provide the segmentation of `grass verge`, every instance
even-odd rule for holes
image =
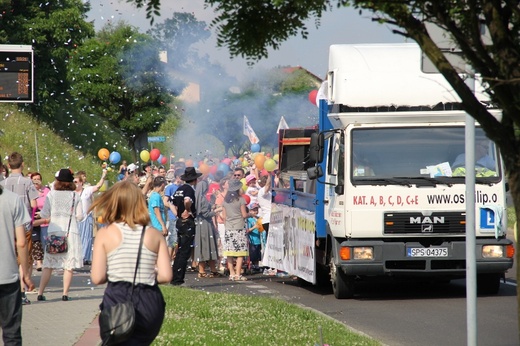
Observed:
[[[152,345],[232,345],[236,346],[245,345],[251,346],[258,345],[320,345],[322,336],[324,344],[333,345],[381,345],[378,341],[355,333],[339,322],[308,309],[305,309],[275,298],[252,296],[224,293],[213,293],[184,288],[169,286],[161,286],[167,306],[164,322],[160,333]]]

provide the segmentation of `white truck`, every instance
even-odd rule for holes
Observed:
[[[316,283],[321,269],[329,274],[335,298],[349,298],[354,295],[356,282],[374,277],[419,278],[447,281],[466,276],[465,233],[466,212],[464,150],[465,136],[464,123],[466,115],[456,94],[440,74],[426,74],[421,71],[421,51],[416,44],[379,44],[375,45],[334,45],[330,47],[328,75],[324,93],[326,99],[320,101],[319,125],[315,128],[281,130],[279,148],[281,183],[273,189],[272,217],[263,264],[288,272],[310,283]],[[475,188],[477,288],[480,294],[496,294],[505,273],[513,264],[514,249],[512,242],[506,238],[507,225],[504,170],[497,148],[476,124],[476,184]],[[485,95],[478,94],[479,98],[486,103]],[[499,118],[500,110],[491,110]]]

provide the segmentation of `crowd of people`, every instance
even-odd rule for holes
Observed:
[[[74,270],[91,265],[91,277],[94,284],[108,283],[100,308],[105,309],[127,298],[132,285],[136,261],[140,269],[135,284],[141,297],[135,300],[136,311],[147,315],[146,323],[140,320],[132,338],[138,342],[149,342],[158,334],[164,315],[164,300],[157,284],[184,285],[186,270],[196,270],[200,279],[228,276],[231,281],[245,281],[243,260],[248,258],[252,270],[261,271],[260,262],[268,234],[271,204],[271,180],[276,177],[273,173],[258,169],[253,164],[246,166],[230,164],[226,171],[219,170],[212,174],[203,173],[181,161],[171,165],[168,170],[162,166],[154,167],[149,162],[141,166],[123,161],[117,174],[117,181],[105,193],[98,192],[105,182],[107,171],[103,165],[100,180],[94,185],[88,183],[86,172],[64,168],[55,173],[53,182],[46,186],[40,172],[24,173],[23,156],[15,151],[8,158],[0,173],[0,200],[2,224],[8,223],[0,237],[0,248],[3,262],[9,264],[0,268],[0,320],[5,344],[21,342],[21,310],[23,305],[31,304],[26,293],[37,293],[36,301],[46,301],[45,290],[55,269],[63,271],[63,283],[62,302],[71,300],[69,293]],[[49,241],[66,237],[67,251],[60,253],[50,252]],[[38,289],[32,281],[32,268],[42,272]],[[142,255],[136,257],[141,233],[143,237]],[[4,302],[15,297],[16,301]]]

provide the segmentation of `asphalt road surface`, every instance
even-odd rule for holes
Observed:
[[[455,280],[448,284],[425,282],[404,282],[379,281],[362,283],[357,286],[355,298],[346,300],[336,300],[330,287],[303,286],[295,279],[288,277],[284,278],[259,275],[250,276],[248,282],[232,283],[225,279],[198,279],[192,273],[188,278],[188,285],[193,288],[209,291],[228,292],[253,295],[267,295],[281,298],[290,302],[317,310],[347,325],[380,341],[386,345],[394,346],[439,345],[462,346],[467,344],[465,284],[465,280]],[[508,346],[519,345],[517,319],[516,283],[502,283],[497,296],[478,296],[477,303],[478,346]]]

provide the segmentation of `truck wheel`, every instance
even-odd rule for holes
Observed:
[[[342,270],[335,265],[334,258],[331,258],[330,267],[330,272],[332,285],[334,296],[338,299],[345,299],[352,298],[354,294],[354,277],[346,275]]]
[[[477,274],[477,293],[484,295],[495,295],[498,293],[500,286],[501,274],[492,273],[490,274]]]

